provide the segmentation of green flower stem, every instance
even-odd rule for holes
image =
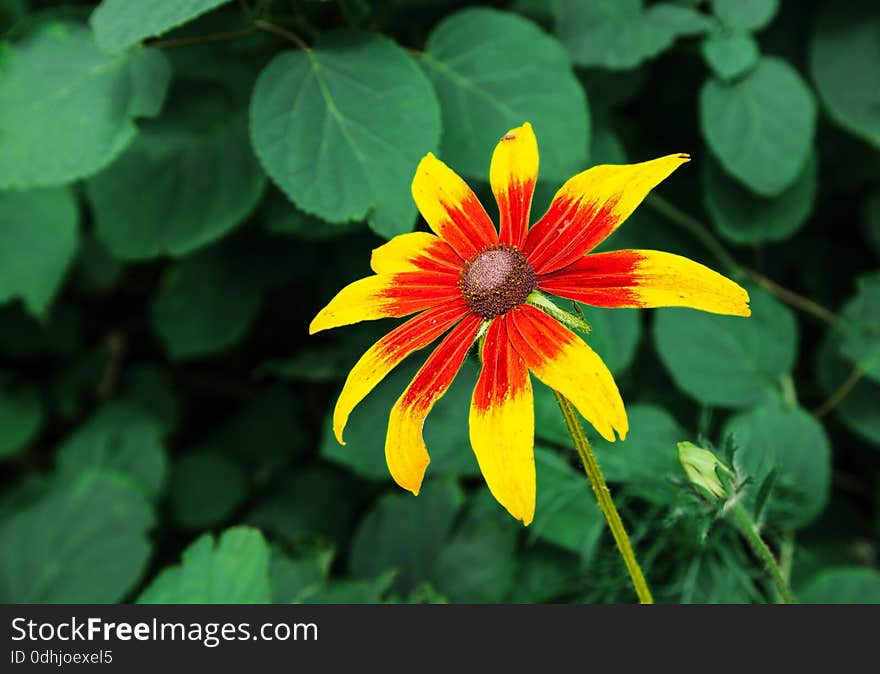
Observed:
[[[644,576],[633,551],[630,541],[592,449],[585,435],[573,405],[565,396],[554,390],[555,396],[585,471],[603,514],[608,524],[627,569],[640,603],[645,604],[653,604],[653,598]]]
[[[775,586],[783,603],[792,605],[795,601],[789,585],[774,556],[762,538],[755,524],[741,504],[735,502],[731,510],[741,529],[754,553],[761,559]]]

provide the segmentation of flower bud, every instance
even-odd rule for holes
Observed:
[[[718,470],[731,476],[733,472],[710,451],[702,448],[690,442],[679,442],[678,447],[679,459],[689,480],[694,484],[701,487],[715,498],[721,498],[727,496],[727,489],[719,477]]]

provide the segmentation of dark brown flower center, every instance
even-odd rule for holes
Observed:
[[[525,301],[526,297],[537,287],[534,269],[522,254],[515,246],[500,245],[483,251],[466,263],[461,273],[459,286],[465,299],[473,312],[487,319],[503,314]]]

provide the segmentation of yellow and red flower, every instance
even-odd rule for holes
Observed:
[[[648,249],[589,254],[631,214],[650,191],[690,157],[680,153],[634,165],[598,165],[571,178],[556,194],[547,212],[529,229],[529,215],[539,164],[537,142],[529,123],[504,134],[491,157],[490,182],[501,214],[498,231],[470,187],[454,172],[430,153],[421,160],[412,183],[413,198],[432,231],[401,234],[372,252],[371,266],[375,274],[346,286],[311,322],[310,333],[366,320],[419,314],[390,332],[367,351],[351,370],[335,407],[332,430],[343,445],[343,429],[352,410],[404,357],[445,335],[392,408],[386,437],[385,454],[390,473],[399,485],[417,495],[430,459],[422,436],[423,423],[435,402],[446,392],[478,336],[483,334],[482,367],[473,395],[469,422],[472,447],[492,495],[516,518],[529,525],[534,515],[536,484],[533,448],[534,414],[530,373],[568,398],[606,440],[623,439],[629,429],[624,405],[612,375],[597,354],[579,337],[539,307],[551,307],[539,293],[544,292],[598,307],[638,307],[683,306],[721,314],[749,316],[748,293],[734,282],[700,264],[677,255]]]

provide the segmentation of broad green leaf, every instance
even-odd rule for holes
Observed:
[[[659,356],[676,384],[682,391],[701,403],[733,407],[748,407],[761,401],[772,391],[778,390],[781,377],[790,373],[796,358],[798,342],[797,324],[791,310],[760,289],[749,286],[752,314],[749,318],[711,314],[683,308],[669,308],[656,311],[654,326],[654,342]]]
[[[849,428],[875,445],[880,446],[880,413],[876,402],[880,399],[880,385],[866,377],[862,377],[835,407],[834,412]],[[839,390],[851,375],[853,367],[840,354],[840,334],[836,331],[829,334],[820,347],[817,360],[818,378],[825,395],[830,395]]]
[[[99,295],[110,292],[121,279],[124,269],[124,264],[113,257],[104,245],[93,234],[89,233],[82,240],[79,252],[72,271],[72,279],[75,287],[87,294]]]
[[[25,16],[26,10],[25,0],[0,0],[0,35]]]
[[[596,438],[593,443],[596,455],[607,481],[625,485],[630,492],[644,499],[663,504],[671,502],[678,490],[673,482],[681,478],[681,468],[678,458],[677,443],[687,438],[687,434],[667,411],[658,406],[642,403],[628,405],[627,412],[630,429],[625,441],[610,443],[601,438]]]
[[[365,486],[347,471],[319,464],[293,470],[273,481],[271,489],[267,495],[255,504],[243,520],[295,545],[315,537],[342,546],[350,538],[357,513],[364,499]]]
[[[529,535],[554,544],[578,556],[583,566],[590,562],[605,526],[605,522],[590,488],[586,475],[580,473],[557,452],[537,447],[535,453],[537,480],[537,497],[535,518],[528,531]]]
[[[314,586],[304,593],[296,603],[317,604],[377,604],[382,602],[394,582],[396,575],[393,569],[379,574],[375,578],[351,580],[334,580],[321,585]]]
[[[779,0],[712,0],[712,9],[715,15],[726,25],[731,28],[753,31],[763,28],[769,24],[779,9]]]
[[[400,365],[355,408],[344,431],[345,446],[340,446],[332,432],[329,417],[325,424],[320,450],[321,456],[353,470],[361,476],[386,481],[391,479],[385,462],[384,447],[389,414],[395,402],[412,379],[423,358],[418,356]],[[466,361],[448,391],[435,405],[425,421],[424,437],[431,460],[427,475],[479,476],[479,469],[470,445],[468,430],[468,419],[473,388],[476,380],[476,368],[474,363]]]
[[[0,304],[17,297],[21,298],[31,314],[46,319],[49,307],[75,257],[79,240],[77,203],[68,189],[55,188],[23,191],[0,190]]]
[[[353,577],[369,578],[390,569],[398,570],[394,588],[404,592],[417,583],[431,578],[439,555],[447,544],[446,539],[456,514],[463,502],[463,494],[455,482],[448,480],[426,481],[417,497],[398,489],[382,497],[366,515],[352,538],[348,566],[349,572]]]
[[[278,189],[273,188],[265,201],[261,213],[262,221],[267,232],[276,235],[291,236],[310,241],[319,241],[341,236],[347,233],[364,228],[365,224],[361,222],[349,222],[338,224],[331,223],[298,210]]]
[[[180,404],[169,378],[155,365],[141,364],[127,368],[121,382],[119,397],[126,405],[139,411],[155,420],[161,427],[164,435],[172,432],[177,426],[180,420]]]
[[[847,302],[840,312],[838,328],[841,334],[841,353],[851,363],[876,382],[880,382],[880,272],[872,272],[857,278],[857,291],[855,296]]]
[[[56,483],[50,491],[36,502],[9,516],[0,525],[0,603],[114,603],[123,600],[137,582],[146,567],[152,549],[145,532],[153,525],[154,515],[142,491],[121,475],[87,470],[70,482]]]
[[[418,162],[425,153],[437,149],[440,131],[440,112],[430,83],[406,51],[380,35],[342,31],[323,35],[312,51],[287,51],[276,56],[263,70],[254,87],[250,115],[250,130],[254,148],[267,173],[301,210],[335,223],[367,218],[372,229],[386,238],[413,229],[416,211],[409,189]]]
[[[509,603],[543,603],[553,601],[573,592],[583,578],[583,572],[576,556],[549,544],[536,544],[519,552],[518,557],[520,563],[512,592],[505,601]]]
[[[797,593],[797,598],[800,603],[809,604],[880,604],[880,574],[875,569],[855,567],[832,569],[821,572],[805,587]]]
[[[693,9],[669,3],[658,3],[645,10],[643,0],[559,0],[554,32],[570,53],[575,63],[582,66],[596,66],[614,69],[630,69],[668,49],[678,37],[698,34],[711,29],[711,20]]]
[[[247,260],[242,259],[232,247],[215,247],[186,258],[169,275],[163,288],[154,296],[151,308],[152,327],[173,359],[180,360],[215,354],[231,347],[242,338],[259,313],[262,302],[262,282]]]
[[[289,557],[274,546],[271,551],[269,571],[273,603],[292,603],[298,601],[317,586],[321,585],[326,580],[333,555],[332,550],[315,550],[294,558]]]
[[[159,121],[145,124],[138,138],[120,158],[88,182],[88,195],[94,209],[97,235],[116,257],[124,259],[144,259],[164,255],[181,256],[224,236],[241,223],[256,206],[266,185],[266,177],[251,150],[245,116],[228,92],[215,85],[189,80],[174,88],[170,105]]]
[[[727,239],[737,244],[756,244],[768,241],[779,241],[789,238],[805,224],[812,212],[818,188],[818,158],[813,154],[794,184],[775,197],[763,197],[750,191],[727,175],[716,162],[710,160],[703,163],[702,177],[704,201],[713,223],[721,234]]]
[[[63,480],[75,479],[85,467],[123,474],[139,487],[148,498],[155,500],[163,488],[167,473],[167,459],[161,436],[162,430],[158,423],[141,411],[123,404],[111,403],[104,407],[63,441],[56,452],[56,474]]]
[[[722,436],[732,435],[737,450],[734,456],[734,463],[740,476],[753,478],[747,487],[747,503],[753,503],[759,487],[770,472],[777,470],[776,480],[765,509],[765,518],[772,524],[784,529],[798,529],[808,524],[820,514],[828,500],[831,483],[831,445],[822,425],[805,410],[776,401],[771,401],[749,411],[736,415],[725,424]]]
[[[0,46],[0,138],[6,139],[0,145],[0,188],[23,188],[61,185],[96,173],[110,163],[136,136],[134,118],[155,116],[160,110],[170,77],[170,67],[164,55],[154,50],[141,49],[112,56],[98,49],[89,30],[82,25],[53,23],[23,41]]]
[[[123,50],[138,43],[144,39],[160,35],[197,17],[229,1],[230,0],[153,0],[133,3],[128,0],[102,0],[101,4],[95,9],[90,18],[90,23],[94,31],[96,41],[103,50],[111,53]]]
[[[713,78],[707,79],[700,92],[700,121],[702,132],[711,150],[727,172],[758,194],[769,197],[778,195],[793,184],[802,172],[811,152],[816,124],[816,104],[810,89],[791,65],[781,59],[764,56],[748,75],[729,84]]]
[[[880,14],[873,0],[850,0],[846,2],[825,2],[819,10],[810,49],[810,71],[819,93],[831,117],[842,127],[880,148],[880,38]]]
[[[533,125],[540,149],[540,174],[542,178],[561,181],[582,169],[587,159],[590,131],[590,118],[584,91],[573,74],[568,57],[559,43],[530,21],[512,14],[486,8],[474,8],[456,12],[440,23],[429,36],[422,62],[437,91],[443,115],[443,134],[440,156],[456,171],[485,180],[493,151],[500,137],[510,129],[528,121]],[[512,60],[511,54],[528,54],[528,58]]]
[[[147,604],[254,604],[269,603],[271,599],[269,575],[269,549],[260,531],[247,527],[234,527],[224,531],[217,541],[211,533],[204,534],[183,551],[180,564],[167,567],[154,579],[138,598],[138,603]]]
[[[511,518],[498,504],[487,490],[482,490],[477,493],[459,526],[440,552],[432,578],[441,594],[456,603],[500,603],[512,589],[517,566],[517,541],[522,525]]]
[[[722,80],[732,80],[747,73],[756,65],[760,57],[760,51],[757,43],[749,33],[744,31],[717,31],[706,37],[701,44],[702,55],[714,73]]]
[[[38,393],[34,388],[27,386],[16,386],[3,374],[0,378],[0,460],[13,456],[26,447],[39,431],[44,421],[43,406]]]
[[[300,400],[290,389],[280,386],[276,386],[254,391],[239,412],[228,421],[223,423],[204,443],[204,447],[216,450],[237,458],[242,464],[247,466],[263,480],[275,475],[275,471],[302,456],[311,448],[302,430]]]
[[[209,527],[224,522],[241,504],[246,496],[249,488],[247,477],[239,464],[222,454],[204,450],[198,450],[181,454],[173,464],[169,494],[170,507],[176,522],[185,528],[194,529]]]

